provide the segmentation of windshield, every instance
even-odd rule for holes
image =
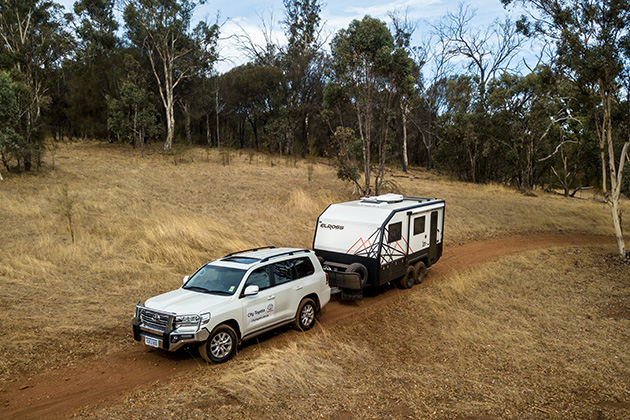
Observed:
[[[232,295],[234,294],[246,271],[247,270],[225,267],[215,266],[208,264],[199,269],[186,283],[182,288],[198,292],[225,295]]]

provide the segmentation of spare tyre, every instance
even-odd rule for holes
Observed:
[[[362,264],[360,263],[352,263],[351,265],[347,267],[346,272],[351,272],[358,273],[360,278],[360,285],[362,289],[366,284],[368,279],[368,271],[366,267]]]

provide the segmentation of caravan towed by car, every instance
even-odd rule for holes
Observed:
[[[388,194],[343,203],[332,204],[319,216],[313,242],[314,251],[304,249],[265,247],[232,253],[202,266],[191,276],[185,277],[181,288],[146,300],[144,304],[138,302],[132,322],[134,338],[148,346],[174,351],[185,346],[198,346],[202,357],[208,362],[221,363],[233,357],[240,342],[291,322],[298,329],[304,331],[313,327],[317,316],[330,300],[331,287],[341,291],[341,299],[362,299],[364,287],[394,283],[403,288],[409,288],[423,280],[427,269],[442,256],[445,200]]]
[[[405,197],[397,194],[387,194],[379,196],[363,198],[359,200],[332,204],[319,216],[312,247],[329,276],[330,286],[341,289],[343,299],[357,300],[362,298],[364,286],[378,286],[392,282],[402,288],[410,288],[423,280],[427,269],[441,258],[443,246],[445,201],[440,199],[429,198]]]

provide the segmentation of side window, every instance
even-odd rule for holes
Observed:
[[[387,242],[390,243],[395,242],[400,240],[402,236],[402,222],[396,222],[398,223],[393,223],[388,226],[388,237]]]
[[[426,216],[421,216],[423,217],[418,217],[414,219],[414,227],[413,234],[416,235],[420,234],[425,232]]]
[[[274,280],[275,285],[283,284],[292,281],[294,278],[294,271],[293,269],[294,265],[292,260],[275,263],[273,266]]]
[[[310,258],[302,258],[295,260],[294,259],[297,278],[302,278],[314,274],[315,270]]]
[[[245,287],[252,285],[257,285],[261,291],[270,287],[271,283],[269,273],[267,267],[262,267],[253,271],[249,276],[246,282]]]

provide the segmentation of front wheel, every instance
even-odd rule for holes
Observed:
[[[315,302],[311,298],[306,298],[302,300],[299,306],[294,323],[295,328],[302,331],[305,331],[310,329],[314,326],[316,317],[317,309]]]
[[[199,349],[201,357],[208,363],[222,363],[227,361],[233,357],[236,352],[237,344],[237,338],[235,330],[227,325],[221,325],[213,330],[208,340],[201,345]]]

